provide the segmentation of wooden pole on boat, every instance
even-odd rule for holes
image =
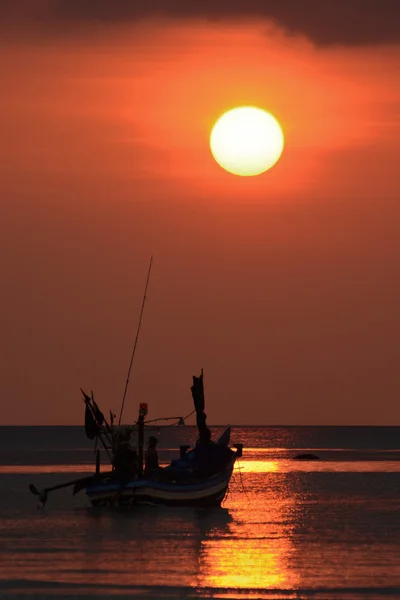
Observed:
[[[144,420],[146,415],[148,411],[148,407],[147,403],[140,403],[139,407],[138,426],[138,473],[140,478],[143,474],[143,459],[144,451],[143,453],[144,441]]]
[[[104,432],[100,432],[98,436],[97,437],[101,442],[105,451],[107,454],[110,461],[112,461],[112,458],[110,454],[109,449],[113,450],[112,449],[112,447],[107,447],[102,437],[104,434],[109,444],[111,444],[110,440],[109,439]],[[96,442],[97,444],[97,439]]]
[[[29,484],[29,489],[31,493],[38,496],[43,507],[47,501],[48,493],[56,490],[72,486],[73,485],[75,486],[80,484],[84,487],[85,485],[93,480],[93,475],[90,475],[60,484],[53,486],[41,489],[36,488],[33,484]]]
[[[144,439],[144,415],[139,415],[138,422],[138,473],[140,478],[143,474],[143,459],[144,451],[143,453]]]
[[[100,475],[100,451],[98,448],[96,451],[96,468],[95,472],[97,476]]]
[[[120,426],[125,402],[129,380],[130,375],[135,354],[139,336],[142,320],[146,298],[147,290],[152,266],[153,258],[153,254],[150,260],[145,287],[140,316],[133,349],[130,362],[123,396],[120,414],[118,424]]]

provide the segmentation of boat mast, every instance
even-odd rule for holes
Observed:
[[[129,379],[135,354],[139,336],[146,299],[146,295],[152,266],[153,258],[153,254],[150,260],[145,287],[141,309],[138,326],[137,330],[130,362],[126,382],[122,402],[121,409],[119,417],[118,425],[120,425],[124,408],[125,400],[129,383]]]

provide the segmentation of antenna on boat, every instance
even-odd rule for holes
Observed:
[[[138,326],[137,330],[133,349],[129,366],[128,373],[125,386],[119,418],[118,425],[120,425],[122,417],[129,380],[133,362],[135,354],[139,336],[146,299],[146,295],[152,266],[153,258],[153,254],[150,260],[145,287],[141,309]]]

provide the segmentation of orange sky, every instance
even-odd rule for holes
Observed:
[[[400,129],[400,45],[319,46],[303,35],[294,34],[267,20],[163,19],[94,27],[82,35],[41,38],[16,35],[3,43],[0,68],[3,83],[0,107],[2,141],[0,145],[2,314],[1,375],[3,406],[1,423],[70,424],[83,422],[79,388],[94,389],[102,406],[118,411],[137,322],[148,261],[154,252],[154,265],[142,332],[127,402],[126,419],[135,419],[138,401],[149,401],[151,416],[191,412],[190,377],[204,367],[209,423],[312,424],[400,424],[399,381],[399,209],[398,144]],[[259,178],[238,178],[219,169],[211,155],[207,141],[213,123],[223,111],[240,104],[256,104],[274,113],[285,131],[286,147],[278,165]]]

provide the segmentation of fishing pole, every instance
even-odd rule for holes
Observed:
[[[125,386],[119,418],[118,425],[120,425],[122,417],[128,385],[133,362],[135,354],[139,336],[142,320],[146,298],[147,291],[153,259],[153,254],[150,260],[145,287],[141,309],[138,326],[137,330],[133,349],[129,366],[128,373]]]

